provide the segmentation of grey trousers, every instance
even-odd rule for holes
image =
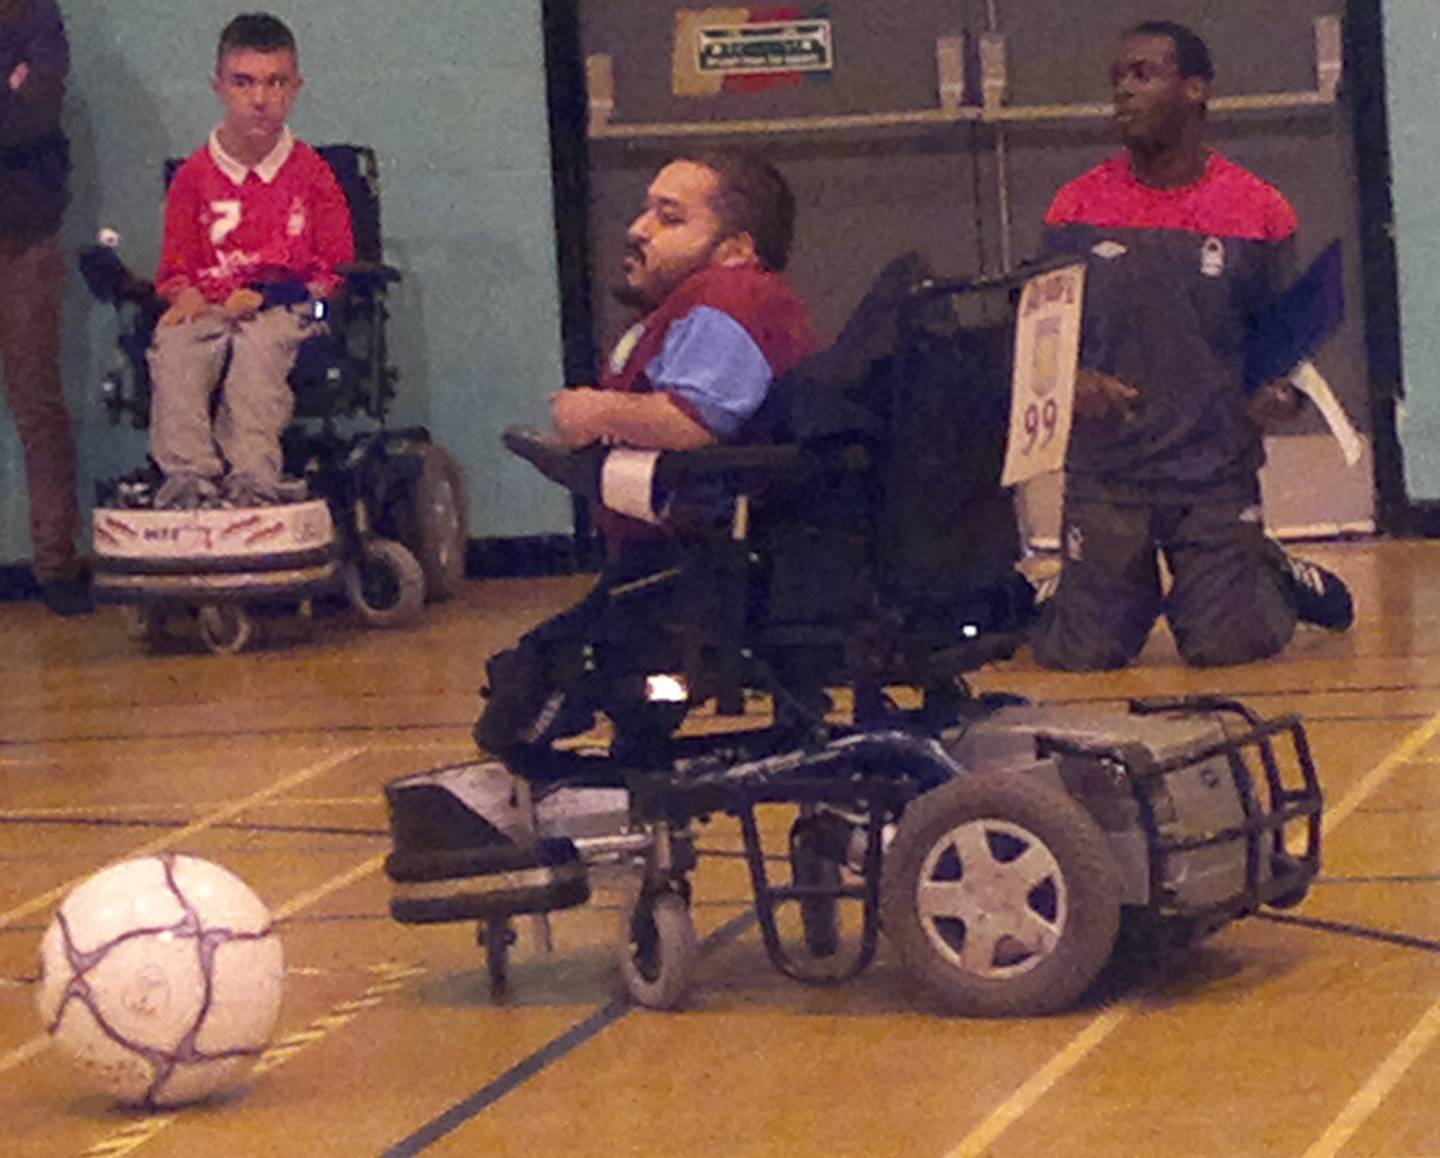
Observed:
[[[236,323],[216,310],[196,320],[178,325],[158,327],[148,358],[153,387],[151,415],[151,453],[166,476],[188,475],[215,480],[228,471],[263,490],[272,490],[281,477],[280,436],[293,413],[293,397],[287,380],[299,345],[317,327],[308,305],[265,309],[253,317]],[[221,393],[212,428],[209,402],[218,385]],[[219,380],[227,353],[231,359],[222,384]]]
[[[1047,601],[1032,639],[1035,658],[1043,666],[1067,670],[1100,670],[1124,667],[1140,652],[1159,614],[1166,615],[1183,660],[1194,667],[1244,663],[1273,655],[1290,642],[1298,617],[1264,533],[1258,503],[1227,499],[1181,504],[1128,504],[1066,498],[1062,546],[1062,573],[1053,597]],[[1173,581],[1163,596],[1157,558],[1162,552]]]

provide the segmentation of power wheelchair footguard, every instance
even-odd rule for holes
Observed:
[[[338,179],[350,210],[358,260],[340,270],[344,285],[335,300],[311,304],[326,330],[302,342],[289,377],[296,419],[283,434],[281,447],[285,476],[278,501],[261,505],[208,504],[192,510],[157,509],[153,501],[163,479],[154,464],[98,484],[92,522],[93,587],[97,600],[123,605],[139,638],[158,643],[174,613],[194,614],[200,639],[212,653],[239,652],[253,641],[260,621],[251,613],[264,605],[309,608],[315,596],[342,595],[371,626],[390,627],[412,622],[426,602],[455,595],[463,579],[468,535],[463,477],[454,459],[421,428],[395,430],[384,427],[399,373],[389,362],[386,331],[388,286],[401,276],[382,261],[378,169],[372,149],[332,144],[318,150]],[[100,240],[79,253],[81,271],[94,297],[114,307],[119,320],[117,365],[103,379],[103,398],[112,422],[148,426],[151,390],[147,353],[164,305],[151,282],[135,277],[117,253],[118,235],[102,229]],[[305,298],[304,288],[285,283],[255,284],[269,306],[292,305]],[[180,162],[166,164],[167,182]]]
[[[843,728],[809,746],[764,754],[766,736],[679,739],[672,767],[629,772],[625,789],[554,787],[532,805],[514,800],[518,866],[530,841],[543,865],[471,877],[465,852],[415,865],[403,851],[418,809],[404,794],[432,790],[431,805],[483,783],[494,765],[466,765],[398,780],[387,787],[398,842],[388,861],[394,918],[407,924],[476,920],[496,994],[505,989],[511,917],[585,904],[592,867],[623,864],[635,873],[620,929],[619,964],[625,987],[638,1003],[663,1010],[682,1004],[694,974],[698,942],[689,909],[699,829],[715,814],[739,820],[757,920],[769,959],[785,975],[811,984],[834,984],[856,976],[872,964],[883,928],[904,966],[944,1010],[965,1016],[1036,1015],[1068,1008],[1090,985],[1114,953],[1122,922],[1181,944],[1267,906],[1285,908],[1301,902],[1319,868],[1321,794],[1302,723],[1291,716],[1266,721],[1235,701],[1197,698],[1134,701],[1124,713],[1005,704],[931,739],[907,730],[857,731]],[[760,810],[771,805],[791,808],[786,879],[777,883],[762,840]],[[843,950],[842,907],[848,901],[859,909],[858,944]],[[803,933],[796,944],[782,937],[780,912],[798,905]]]
[[[1321,792],[1303,725],[1294,716],[1266,720],[1238,702],[1212,697],[1136,700],[1123,710],[1031,705],[1012,695],[973,695],[964,676],[1020,647],[1032,612],[1013,570],[1020,542],[1009,497],[998,485],[1009,379],[1010,327],[969,326],[934,305],[943,296],[1015,288],[1017,280],[937,284],[903,260],[884,273],[834,347],[777,384],[759,417],[766,443],[644,456],[601,448],[569,452],[531,431],[511,430],[506,445],[578,495],[632,512],[662,511],[677,544],[674,565],[597,590],[596,635],[575,650],[491,664],[491,699],[476,736],[493,750],[500,679],[541,671],[549,682],[518,702],[534,717],[532,751],[402,777],[389,783],[391,915],[405,924],[476,921],[495,994],[507,988],[512,918],[585,904],[594,873],[616,866],[628,874],[617,955],[624,986],[637,1003],[666,1010],[684,1003],[700,953],[690,905],[703,825],[717,814],[738,820],[759,929],[771,963],[800,982],[834,985],[866,970],[885,936],[904,967],[945,1011],[974,1016],[1045,1014],[1071,1006],[1101,973],[1128,928],[1181,944],[1264,907],[1298,904],[1320,868]],[[603,749],[562,749],[554,737],[584,733],[596,710],[610,717],[615,738]],[[711,702],[717,718],[697,734],[674,734],[688,709]],[[787,837],[783,856],[767,851],[764,836],[779,820]],[[839,724],[828,694],[840,688],[849,700]]]

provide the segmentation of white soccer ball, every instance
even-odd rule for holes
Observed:
[[[104,869],[74,889],[61,904],[43,938],[39,1013],[56,1046],[76,1063],[89,1086],[126,1104],[158,1108],[193,1102],[236,1082],[253,1065],[269,1038],[279,1012],[284,972],[283,951],[268,908],[242,880],[217,864],[185,855],[160,855],[123,862]]]

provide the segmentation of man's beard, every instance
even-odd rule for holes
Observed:
[[[623,282],[613,286],[611,291],[614,298],[625,307],[637,310],[649,310],[653,305],[648,295],[638,288]]]

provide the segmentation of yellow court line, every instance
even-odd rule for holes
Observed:
[[[982,1158],[999,1136],[1034,1105],[1128,1018],[1131,1010],[1118,1008],[1105,1012],[1094,1019],[994,1111],[949,1154],[946,1158]]]
[[[1413,1064],[1440,1034],[1440,1001],[1431,1006],[1396,1049],[1386,1058],[1321,1136],[1305,1153],[1303,1158],[1333,1158],[1375,1112]]]
[[[1350,1099],[1320,1137],[1305,1153],[1304,1158],[1332,1158],[1380,1107],[1388,1095],[1440,1033],[1440,1000],[1431,1005],[1396,1048],[1384,1059],[1361,1088]],[[1361,785],[1373,780],[1375,788],[1440,732],[1440,715],[1416,731],[1389,757],[1369,773]],[[1335,810],[1342,821],[1359,802],[1354,802],[1347,811],[1348,798]],[[1326,823],[1327,832],[1333,825]]]
[[[989,1146],[1059,1082],[1072,1071],[1098,1046],[1138,1010],[1136,1005],[1101,1012],[1014,1093],[997,1107],[948,1154],[946,1158],[980,1158]],[[1440,733],[1440,711],[1408,735],[1381,761],[1367,772],[1332,810],[1327,810],[1322,826],[1324,833],[1329,834],[1392,776]],[[1320,1158],[1330,1151],[1307,1154],[1304,1158]]]
[[[315,888],[293,898],[273,911],[275,920],[284,920],[338,891],[374,873],[382,867],[386,859],[386,854],[379,854],[331,878]]]
[[[1365,799],[1381,786],[1402,766],[1411,762],[1420,750],[1440,733],[1440,712],[1404,739],[1395,750],[1367,773],[1343,800],[1332,809],[1327,809],[1323,823],[1323,831],[1328,834],[1353,812]]]
[[[107,862],[111,863],[144,856],[167,849],[238,815],[257,804],[316,778],[365,752],[366,748],[349,748],[326,758],[247,797],[220,808],[185,827],[167,833]],[[0,930],[5,928],[51,905],[62,898],[77,885],[91,876],[92,872],[75,877],[5,912],[0,914]]]
[[[148,803],[116,803],[101,805],[75,805],[0,809],[0,821],[20,821],[50,818],[89,817],[104,818],[134,815],[143,817],[148,814],[181,811],[194,811],[213,807],[224,802],[216,800],[203,801],[160,801]],[[383,801],[379,791],[361,796],[329,797],[289,797],[259,802],[252,806],[257,810],[262,808],[379,806]]]

